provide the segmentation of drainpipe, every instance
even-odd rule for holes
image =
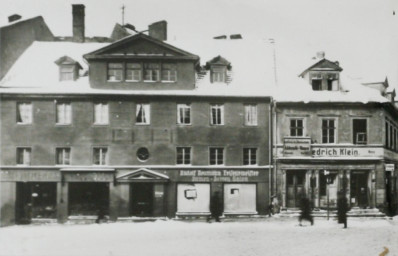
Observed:
[[[269,138],[268,136],[269,144],[269,203],[272,203],[272,198],[271,198],[273,190],[273,184],[272,180],[273,176],[272,174],[273,166],[273,152],[272,154],[273,149],[273,145],[272,141],[273,135],[272,131],[273,127],[272,113],[273,111],[273,100],[274,99],[270,98],[269,111],[269,129],[268,127],[269,133]]]

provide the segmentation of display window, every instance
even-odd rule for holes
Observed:
[[[229,214],[227,213],[236,214],[252,214],[257,213],[256,208],[256,184],[224,184],[224,213]]]
[[[198,183],[193,183],[189,184],[178,184],[177,189],[177,214],[208,214],[210,211],[209,206],[210,208],[210,184]]]

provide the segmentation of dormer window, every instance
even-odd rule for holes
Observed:
[[[175,64],[169,63],[162,63],[162,81],[167,82],[176,82],[177,78],[177,69]]]
[[[82,69],[81,65],[78,62],[67,56],[64,56],[54,62],[59,66],[59,81],[73,81],[77,79],[79,75],[79,69]]]
[[[108,63],[108,69],[107,80],[110,81],[122,81],[123,77],[123,63]]]
[[[159,63],[144,63],[144,81],[153,82],[155,82],[159,80],[160,67]]]
[[[141,81],[141,73],[142,67],[141,63],[126,63],[126,81]]]
[[[215,67],[211,68],[211,76],[212,82],[218,82],[225,83],[226,81],[226,67]]]
[[[221,56],[217,56],[211,60],[206,63],[206,69],[210,70],[210,79],[212,83],[226,83],[227,81],[227,72],[231,67],[231,63],[227,60]]]

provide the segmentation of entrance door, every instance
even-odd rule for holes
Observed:
[[[351,193],[351,206],[356,207],[360,207],[364,208],[368,206],[369,202],[368,201],[368,173],[366,172],[356,172],[354,171],[351,175],[350,189]]]
[[[293,170],[295,171],[287,171],[286,177],[287,191],[287,207],[299,207],[300,205],[300,201],[304,196],[305,198],[305,188],[304,190],[305,182],[305,171],[299,170],[300,171]]]
[[[108,215],[109,213],[109,183],[101,182],[72,182],[68,184],[69,188],[69,215],[97,215],[101,214]]]
[[[152,216],[153,214],[153,201],[154,193],[153,184],[151,183],[135,183],[131,184],[131,192],[130,196],[131,200],[131,206],[130,215],[135,216]]]

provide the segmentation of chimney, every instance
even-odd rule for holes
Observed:
[[[230,37],[230,39],[242,39],[242,38],[241,34],[231,34]]]
[[[21,19],[22,17],[21,16],[17,14],[14,14],[8,17],[8,22],[10,23]]]
[[[167,39],[167,22],[163,20],[164,21],[159,21],[151,24],[148,26],[149,32],[149,36],[162,41],[166,41]]]
[[[320,51],[316,53],[316,58],[319,59],[324,59],[325,57],[325,52],[324,51]]]
[[[214,39],[227,39],[227,36],[225,35],[220,35],[222,36],[216,36],[212,38]]]
[[[82,4],[74,4],[72,5],[73,23],[73,42],[77,42],[82,43],[85,41],[85,6]]]

